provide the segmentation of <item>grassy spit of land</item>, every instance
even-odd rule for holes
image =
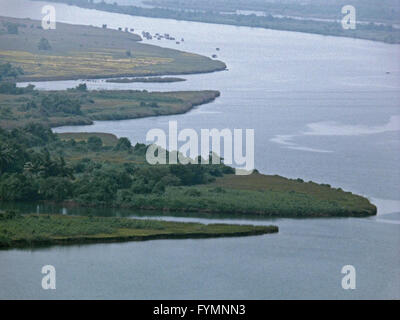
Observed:
[[[94,120],[120,120],[162,115],[179,114],[187,112],[195,106],[211,102],[221,94],[217,91],[192,91],[170,92],[152,92],[132,90],[126,90],[116,91],[112,90],[96,91],[88,91],[84,84],[75,89],[64,91],[37,91],[30,87],[26,89],[16,88],[14,84],[0,82],[0,127],[11,129],[17,127],[22,127],[31,122],[44,124],[53,127],[68,125],[81,125],[92,124]]]
[[[57,23],[56,30],[42,30],[41,21],[3,17],[0,17],[0,62],[9,62],[25,71],[19,78],[20,81],[36,81],[95,78],[149,76],[200,73],[217,71],[226,69],[226,65],[222,62],[199,55],[140,43],[141,37],[130,32],[120,31],[105,28]]]
[[[278,232],[278,226],[258,226],[242,225],[212,224],[208,225],[196,223],[170,222],[154,220],[142,220],[123,218],[85,217],[58,215],[22,215],[6,212],[8,213],[0,213],[0,248],[27,247],[57,245],[100,243],[153,240],[160,239],[184,239],[252,236]]]
[[[153,1],[149,3],[161,6],[154,8],[145,8],[126,5],[120,5],[103,2],[90,2],[86,0],[50,0],[53,2],[60,2],[85,8],[89,8],[111,12],[118,13],[157,18],[162,18],[200,22],[253,27],[327,35],[356,38],[393,43],[400,43],[400,30],[392,27],[391,25],[384,25],[371,23],[367,24],[358,23],[355,30],[344,30],[340,22],[332,21],[308,20],[304,20],[287,17],[274,17],[270,14],[265,16],[234,14],[227,14],[217,11],[222,7],[229,7],[229,1],[220,2],[218,7],[216,1],[209,1],[208,3],[197,1]],[[311,4],[307,9],[307,4],[295,4],[296,10],[305,11],[309,9],[315,11],[316,7],[320,7],[315,17],[318,18],[320,12],[326,4],[314,5]],[[349,3],[343,1],[333,6],[336,11],[335,19],[340,21],[345,16],[341,14],[341,8]],[[283,3],[278,9],[279,14],[285,14],[290,15],[291,4]],[[382,6],[375,3],[368,7],[368,12],[383,12]],[[394,10],[386,9],[384,15],[389,15],[393,18],[398,10],[398,6],[394,6]],[[272,12],[271,8],[263,9],[268,13]],[[262,6],[269,5],[262,1]],[[365,15],[366,11],[361,10]],[[358,14],[357,19],[361,20]],[[361,5],[357,5],[357,10]],[[398,21],[397,17],[394,21]]]

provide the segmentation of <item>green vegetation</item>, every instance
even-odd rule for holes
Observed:
[[[23,25],[19,25],[18,23],[14,23],[6,21],[1,24],[5,27],[5,29],[6,33],[11,34],[17,34],[19,33],[18,28]]]
[[[230,7],[229,1],[220,0],[217,8],[215,1],[210,0],[199,5],[198,1],[187,4],[186,0],[154,1],[149,3],[162,6],[163,7],[146,8],[124,5],[120,5],[103,2],[94,2],[86,0],[52,0],[52,2],[60,2],[81,7],[106,11],[110,12],[157,18],[163,18],[240,26],[257,27],[262,28],[309,33],[365,39],[390,43],[400,43],[400,29],[396,29],[391,25],[387,25],[371,23],[362,24],[358,22],[356,30],[344,30],[339,22],[333,21],[305,20],[288,17],[275,17],[270,14],[272,12],[280,15],[285,14],[296,14],[295,11],[311,11],[310,17],[318,17],[318,12],[324,11],[325,5],[316,5],[306,6],[302,3],[297,3],[294,10],[291,10],[292,6],[290,3],[278,4],[278,8],[271,10],[266,8],[262,9],[269,13],[265,16],[258,16],[254,14],[247,15],[239,14],[228,14],[217,11],[225,7]],[[362,13],[369,13],[375,11],[386,17],[392,22],[399,12],[399,6],[391,6],[382,14],[382,5],[376,2],[367,7],[362,4],[365,0],[358,0],[358,5],[363,8]],[[348,4],[345,0],[342,4],[330,5],[331,14],[335,9],[336,14],[334,19],[342,20],[341,10],[342,6]],[[370,16],[365,14],[365,20],[369,20]],[[248,5],[244,8],[251,10]],[[202,5],[202,10],[197,8]],[[377,16],[373,12],[372,17]],[[358,21],[360,21],[360,15],[358,15]],[[394,21],[398,21],[397,17]]]
[[[31,86],[24,88],[18,88],[14,82],[0,82],[0,127],[7,128],[12,128],[24,126],[30,122],[46,124],[52,127],[66,125],[90,124],[95,120],[119,120],[161,115],[178,114],[186,112],[195,106],[210,102],[219,96],[219,91],[156,92],[138,91],[129,90],[123,91],[87,91],[85,83],[80,85],[74,89],[70,89],[66,91],[37,91]]]
[[[112,147],[116,146],[119,140],[115,135],[106,133],[61,133],[57,135],[60,139],[64,141],[73,140],[78,143],[88,141],[89,138],[94,137],[95,137],[101,140],[102,144],[102,145],[110,147],[111,146]]]
[[[6,201],[43,200],[65,201],[70,200],[87,205],[122,205],[135,195],[148,194],[160,194],[164,192],[166,187],[172,185],[193,185],[211,182],[225,173],[232,173],[233,169],[223,165],[198,166],[194,165],[190,166],[178,165],[150,167],[145,161],[146,145],[137,144],[133,147],[128,139],[124,138],[117,139],[116,143],[108,146],[104,144],[100,137],[86,134],[88,140],[61,140],[49,130],[37,124],[31,124],[24,128],[10,131],[0,130],[0,200]]]
[[[49,42],[46,38],[41,38],[38,44],[38,49],[41,50],[51,50],[51,46]]]
[[[234,170],[222,164],[216,165],[165,165],[151,166],[146,163],[145,156],[148,146],[141,144],[131,145],[128,139],[107,137],[103,143],[104,134],[64,134],[60,137],[40,125],[30,125],[25,128],[8,131],[0,130],[0,201],[36,201],[40,200],[62,202],[67,205],[120,207],[166,211],[172,211],[241,214],[250,214],[264,216],[308,217],[327,216],[366,216],[376,214],[376,207],[366,199],[348,192],[310,182],[306,183],[301,180],[291,180],[276,176],[266,176],[256,173],[250,176],[233,176]]]
[[[383,22],[390,23],[400,23],[400,2],[391,0],[354,0],[350,3],[346,0],[314,0],[310,1],[298,0],[277,0],[273,1],[259,0],[163,0],[148,0],[143,3],[155,6],[174,9],[184,9],[210,11],[225,12],[229,12],[233,13],[237,10],[243,10],[265,12],[270,14],[310,18],[341,19],[342,15],[340,10],[343,6],[351,4],[357,9],[357,13],[361,21]]]
[[[140,43],[141,37],[132,33],[96,27],[57,23],[56,30],[43,30],[40,21],[35,20],[0,17],[0,25],[18,25],[18,32],[9,32],[0,29],[0,63],[10,63],[16,68],[22,68],[25,73],[19,75],[19,81],[76,79],[94,78],[148,76],[199,73],[223,70],[227,67],[223,62],[218,61],[199,55]]]
[[[152,77],[148,78],[144,77],[139,77],[141,78],[131,78],[107,79],[106,82],[115,83],[166,83],[179,82],[186,81],[186,79],[174,77]]]
[[[24,74],[22,68],[13,66],[9,63],[0,63],[0,81],[5,80],[15,79],[19,76],[23,74]]]
[[[14,82],[15,78],[60,76],[73,77],[82,72],[95,76],[107,69],[110,76],[122,68],[132,68],[129,63],[136,59],[140,59],[140,68],[146,66],[147,73],[166,73],[201,66],[201,71],[211,71],[208,58],[136,43],[137,37],[130,33],[107,30],[112,33],[105,35],[106,29],[58,24],[55,33],[48,31],[44,41],[41,28],[32,21],[7,18],[7,23],[18,24],[18,33],[0,33],[0,62],[4,52],[2,48],[10,46],[14,51],[9,51],[5,64],[0,64],[0,76],[6,80],[0,83],[0,201],[51,201],[68,205],[119,207],[168,211],[250,214],[266,216],[308,217],[323,216],[364,216],[376,214],[376,208],[367,199],[324,185],[256,174],[238,177],[233,176],[234,169],[223,164],[215,165],[167,165],[151,166],[144,160],[148,146],[141,144],[132,145],[128,139],[104,134],[52,134],[50,127],[63,125],[90,124],[94,120],[115,120],[183,113],[197,105],[212,101],[220,94],[216,91],[171,92],[123,91],[88,91],[86,84],[80,84],[76,88],[65,91],[36,91],[33,86],[18,88]],[[82,60],[82,54],[86,54],[89,45],[92,50],[86,61]],[[130,41],[130,49],[114,49]],[[103,48],[110,51],[104,59]],[[146,65],[145,53],[151,63]],[[158,59],[167,59],[163,62],[154,62]],[[138,236],[129,232],[129,238]]]
[[[285,216],[291,216],[295,211],[300,216],[324,216],[328,216],[335,212],[334,215],[348,215],[351,211],[351,215],[362,216],[376,214],[376,208],[366,198],[344,191],[339,188],[333,188],[327,184],[318,184],[311,181],[306,182],[301,179],[289,179],[276,175],[264,175],[256,173],[246,176],[227,175],[221,178],[217,178],[212,185],[216,190],[230,190],[233,196],[239,192],[248,191],[250,198],[246,198],[243,193],[242,199],[235,199],[237,205],[239,205],[240,200],[244,202],[251,202],[253,197],[253,205],[261,214],[269,212],[270,215],[274,215],[275,208],[279,208],[279,211],[286,211]],[[255,191],[259,196],[253,195]]]
[[[0,248],[44,246],[48,245],[61,244],[65,245],[70,244],[111,242],[140,241],[158,239],[179,239],[225,237],[252,236],[278,232],[278,226],[261,226],[214,224],[207,225],[195,223],[182,223],[151,220],[140,220],[124,218],[84,217],[78,217],[58,215],[20,215],[12,212],[0,213]]]

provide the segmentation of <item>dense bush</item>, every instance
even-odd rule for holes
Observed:
[[[0,200],[19,200],[54,199],[60,200],[60,196],[50,195],[49,190],[53,188],[54,193],[62,194],[59,186],[64,185],[64,188],[68,186],[67,180],[72,177],[72,171],[66,164],[62,157],[52,157],[46,148],[40,149],[40,151],[34,151],[29,148],[33,147],[42,146],[55,141],[55,136],[49,128],[36,124],[31,124],[23,129],[15,129],[11,131],[0,130]],[[56,178],[62,178],[62,181],[56,181]],[[51,183],[55,183],[52,188]]]
[[[15,82],[1,82],[0,85],[0,93],[5,94],[22,94],[31,92],[34,90],[34,86],[33,85],[29,85],[26,87],[25,88],[17,87]]]
[[[24,175],[16,173],[10,174],[2,174],[0,181],[0,200],[15,201],[24,201],[37,200],[39,197],[38,192],[38,188],[35,182]]]
[[[38,44],[38,49],[41,50],[51,50],[51,46],[49,42],[46,38],[41,38]]]
[[[94,136],[92,136],[88,138],[87,144],[89,149],[94,151],[98,151],[102,148],[103,144],[102,139],[98,137]]]
[[[130,187],[132,183],[132,179],[127,172],[109,169],[107,170],[95,170],[89,174],[85,174],[74,183],[74,194],[76,198],[84,202],[101,203],[111,203],[115,198],[119,189],[125,189]]]
[[[63,177],[47,177],[49,178],[39,180],[39,193],[41,198],[48,200],[61,201],[67,199],[71,197],[73,193],[73,185],[71,180],[67,178]]]
[[[76,88],[77,91],[87,91],[87,86],[84,82],[83,84],[79,84]]]
[[[225,165],[166,165],[152,166],[143,164],[139,165],[128,161],[114,162],[95,161],[90,158],[83,158],[68,164],[61,155],[66,152],[73,152],[77,154],[88,152],[94,152],[99,155],[116,154],[126,157],[138,157],[143,160],[147,147],[143,144],[137,144],[133,148],[128,138],[120,138],[114,148],[104,146],[102,139],[96,136],[89,137],[87,141],[61,141],[53,134],[49,128],[36,124],[30,124],[24,128],[10,131],[0,130],[0,170],[2,174],[0,178],[1,185],[0,200],[32,200],[36,199],[60,201],[70,199],[89,204],[111,204],[122,201],[136,201],[138,195],[163,194],[168,187],[197,185],[211,182],[217,177],[230,170]],[[59,101],[56,97],[50,98]]]
[[[0,63],[0,81],[7,78],[15,78],[19,76],[20,75],[24,74],[22,68],[13,66],[9,63]]]
[[[42,97],[41,102],[41,107],[44,112],[53,113],[60,113],[76,115],[80,115],[82,114],[81,110],[81,106],[79,101],[62,94],[49,94]]]
[[[116,151],[122,151],[122,150],[126,151],[130,151],[132,146],[130,140],[124,137],[123,137],[119,139],[117,144],[115,148]]]

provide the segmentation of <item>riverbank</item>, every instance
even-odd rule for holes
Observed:
[[[232,225],[224,224],[211,224],[207,225],[196,223],[171,222],[151,220],[142,220],[123,218],[84,217],[57,215],[20,215],[13,213],[0,213],[0,248],[15,248],[62,245],[119,242],[155,240],[164,239],[188,239],[234,237],[253,236],[279,232],[278,226],[270,226]]]
[[[71,125],[89,125],[98,120],[123,120],[164,115],[181,114],[187,112],[196,106],[212,102],[221,95],[219,91],[211,91],[152,92],[133,90],[127,90],[87,91],[85,85],[81,85],[74,89],[63,91],[41,91],[14,87],[8,84],[0,84],[0,98],[2,102],[0,109],[0,127],[7,129],[22,127],[31,122],[43,124],[52,127]]]
[[[203,10],[182,10],[182,4],[173,5],[169,8],[147,8],[124,5],[120,5],[102,2],[95,3],[79,0],[51,0],[51,2],[63,3],[89,9],[94,9],[108,12],[155,18],[173,19],[178,20],[228,25],[252,27],[288,31],[299,32],[333,36],[355,38],[390,43],[400,43],[400,30],[393,28],[394,27],[378,24],[357,24],[356,30],[348,30],[343,28],[340,22],[334,22],[311,20],[302,20],[286,17],[274,17],[270,15],[263,16],[234,14],[225,14],[214,11],[214,2],[210,8]],[[339,14],[341,8],[337,8]]]
[[[84,80],[96,80],[122,78],[127,78],[138,77],[142,78],[146,77],[169,76],[181,76],[185,75],[206,74],[228,70],[225,64],[220,66],[213,69],[207,69],[203,71],[198,70],[196,71],[167,71],[159,72],[155,71],[150,73],[148,71],[140,72],[138,71],[119,74],[120,73],[110,74],[105,73],[103,74],[98,73],[94,75],[80,74],[73,75],[41,76],[32,76],[22,75],[18,76],[18,82],[32,82],[51,81]],[[10,61],[8,60],[4,60],[3,62]],[[16,62],[15,65],[19,65]]]
[[[41,21],[34,20],[0,17],[0,23],[8,28],[0,32],[0,62],[8,62],[15,66],[23,69],[23,73],[18,76],[18,81],[42,81],[91,79],[125,77],[141,77],[186,74],[206,73],[225,70],[226,66],[223,62],[196,54],[140,43],[141,37],[130,31],[108,29],[106,25],[102,28],[87,26],[57,23],[57,29],[49,31],[41,29]]]
[[[186,81],[186,79],[174,77],[152,77],[148,78],[144,77],[139,77],[141,78],[123,78],[111,79],[107,79],[106,82],[111,83],[168,83],[181,82]]]
[[[16,129],[9,132],[0,130],[1,149],[4,153],[4,166],[0,167],[2,174],[0,180],[0,201],[40,201],[62,203],[68,206],[123,208],[178,212],[186,212],[189,217],[192,212],[207,213],[244,214],[265,217],[290,217],[295,218],[318,217],[363,217],[377,214],[377,208],[365,198],[327,185],[295,179],[263,175],[256,172],[248,176],[235,176],[234,169],[222,163],[205,165],[148,165],[146,155],[149,146],[137,143],[134,147],[126,137],[118,139],[109,135],[99,134],[71,134],[58,136],[45,128],[32,124],[22,129]]]
[[[230,174],[218,178],[212,183],[193,186],[168,186],[163,193],[155,193],[130,195],[127,191],[124,201],[116,201],[103,204],[81,200],[66,201],[61,204],[67,208],[82,206],[81,207],[95,208],[99,206],[108,206],[112,208],[118,208],[167,213],[186,213],[188,217],[197,212],[198,216],[217,215],[225,215],[241,217],[290,218],[358,217],[359,218],[377,215],[377,207],[364,197],[324,184],[318,184],[311,181],[305,182],[300,179],[289,179],[279,176],[264,175],[256,173],[248,176],[237,176]]]
[[[340,188],[335,188],[328,184],[319,184],[312,181],[305,181],[301,179],[289,179],[281,176],[260,174],[256,170],[252,175],[241,176],[235,175],[229,166],[204,166],[203,170],[210,169],[205,181],[192,185],[181,185],[175,181],[166,185],[162,193],[154,192],[131,194],[127,189],[119,200],[106,203],[102,203],[78,199],[62,202],[67,207],[91,207],[104,206],[163,212],[184,212],[188,214],[199,213],[200,215],[225,214],[238,216],[303,218],[308,217],[364,217],[376,215],[378,210],[367,198],[345,191]],[[118,164],[133,162],[155,171],[146,173],[146,178],[151,180],[154,174],[157,181],[171,180],[169,169],[163,172],[159,166],[150,166],[146,164],[145,153],[147,146],[143,145],[138,145],[133,148],[131,153],[115,152],[115,148],[118,144],[118,138],[112,134],[96,133],[63,133],[58,135],[69,147],[64,148],[67,160],[77,162],[87,159]],[[76,141],[84,145],[92,137],[97,137],[101,139],[106,147],[101,150],[90,151],[83,153],[81,149],[70,148],[70,141]],[[186,178],[192,169],[178,174],[181,178]]]

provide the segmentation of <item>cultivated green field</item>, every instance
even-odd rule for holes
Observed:
[[[58,23],[56,30],[42,30],[40,21],[0,17],[0,62],[8,62],[24,70],[24,75],[19,76],[19,80],[49,80],[139,76],[200,73],[226,69],[225,63],[199,55],[140,43],[141,38],[137,35],[129,32],[85,26],[73,25]],[[39,44],[42,38],[46,39],[51,46],[47,49],[39,49]]]

